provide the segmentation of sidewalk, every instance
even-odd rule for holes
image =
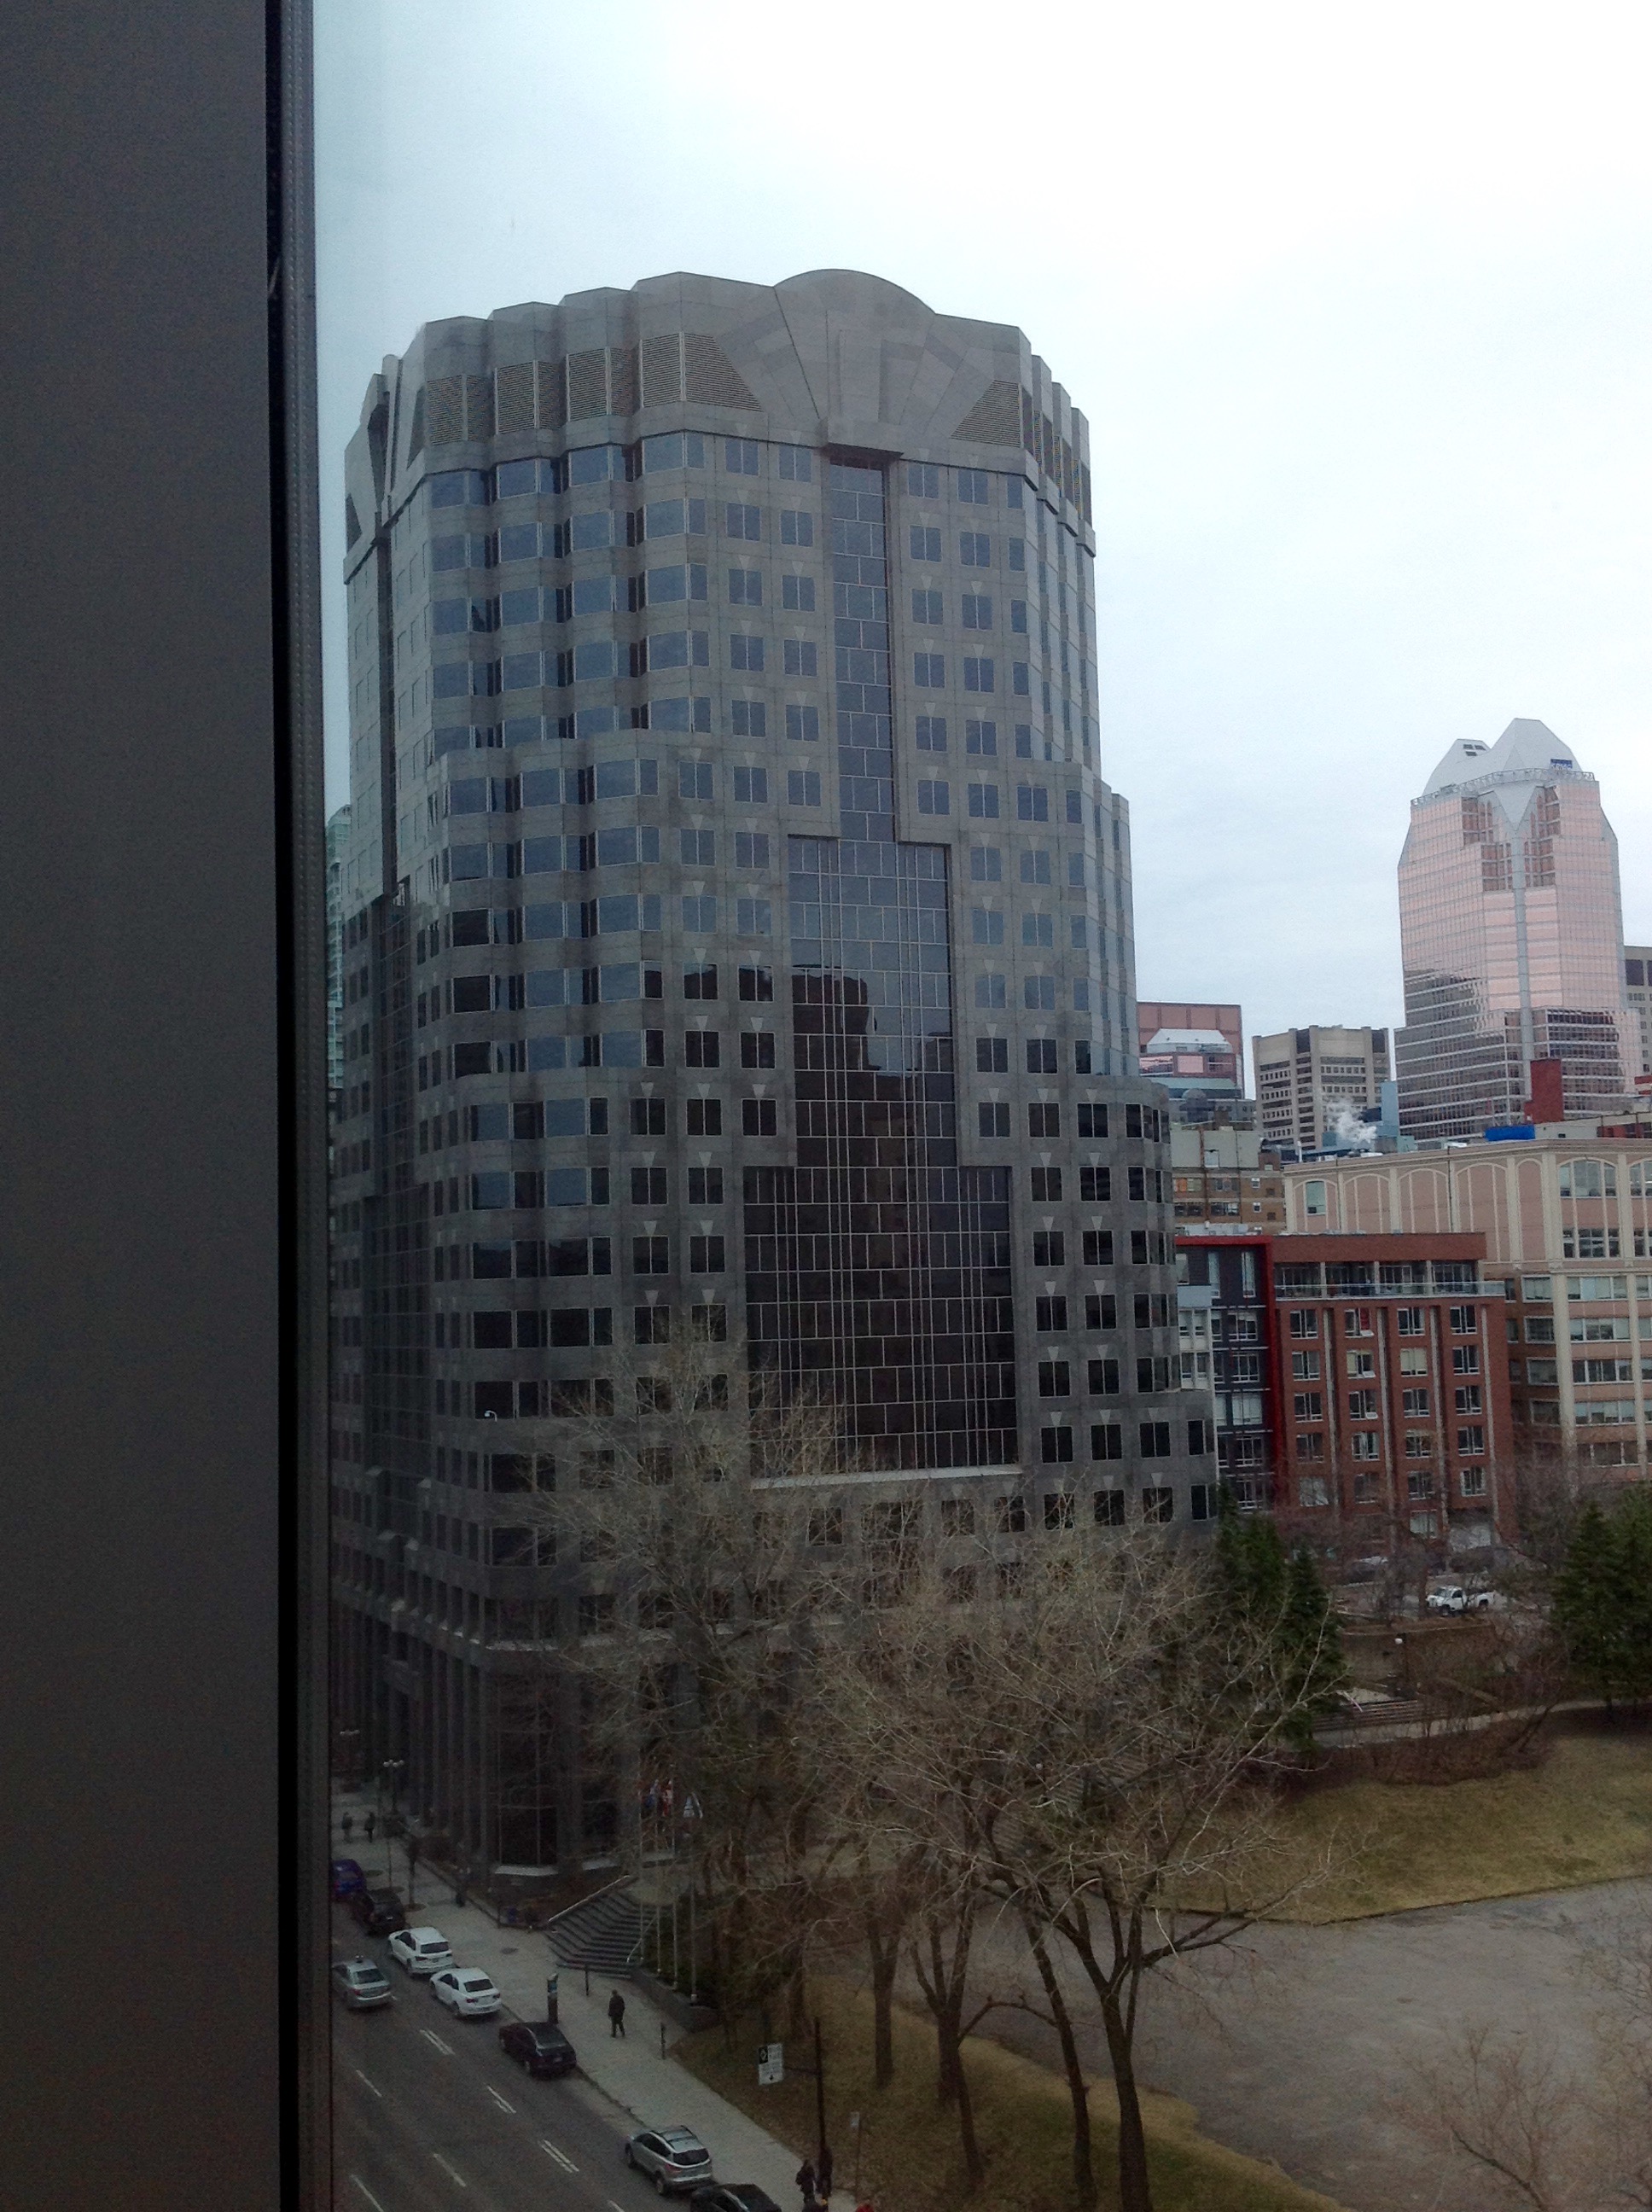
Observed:
[[[559,2023],[575,2046],[582,2075],[641,2127],[681,2124],[690,2127],[711,2149],[717,2180],[756,2183],[784,2209],[796,2203],[799,2157],[667,2056],[683,2033],[627,1982],[591,1974],[589,1996],[584,1970],[562,1969],[559,1979]],[[498,1925],[479,1905],[454,1905],[452,1887],[421,1863],[409,1924],[437,1926],[450,1942],[456,1965],[478,1966],[494,1978],[510,2015],[538,2021],[545,2016],[545,1982],[558,1966],[546,1936]],[[363,1866],[371,1887],[386,1885],[386,1848],[382,1828],[369,1845],[361,1825],[372,1797],[334,1787],[331,1856],[353,1856]],[[614,1987],[620,1987],[626,2004],[623,2037],[612,2036],[606,2007]],[[396,1869],[391,1885],[407,1896],[407,1862],[399,1841],[392,1849]],[[347,1842],[337,1826],[345,1810],[353,1815],[354,1834]],[[398,1969],[390,1969],[398,1996],[406,1985]],[[840,2207],[851,2201],[845,2190],[835,2194]]]

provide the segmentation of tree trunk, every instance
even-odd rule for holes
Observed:
[[[1029,1919],[1023,1922],[1058,2034],[1072,2112],[1073,2130],[1072,2158],[1075,2190],[1079,2205],[1094,2208],[1099,2200],[1093,2164],[1091,2124],[1086,2084],[1070,2013],[1050,1958],[1045,1936]]]
[[[874,2077],[877,2088],[888,2088],[895,2076],[892,2021],[893,1990],[898,1966],[899,1944],[883,1942],[871,1914],[866,1920],[867,1943],[872,1968],[872,1989],[874,2008]]]
[[[970,2192],[979,2188],[985,2177],[985,2163],[977,2142],[973,2113],[973,2104],[961,2046],[955,2049],[954,2062],[960,2137],[964,2160],[968,2187]]]
[[[1119,2113],[1118,2160],[1120,2212],[1152,2212],[1144,2127],[1138,2087],[1133,2069],[1133,2040],[1117,1993],[1101,1993],[1101,2007],[1117,2097]]]

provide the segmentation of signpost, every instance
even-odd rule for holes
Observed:
[[[556,1972],[548,1976],[546,1983],[546,2016],[549,2023],[555,2025],[558,2023],[558,1996],[559,1977]]]
[[[778,2086],[784,2081],[784,2046],[780,2042],[759,2045],[757,2057],[757,2084],[763,2087]]]

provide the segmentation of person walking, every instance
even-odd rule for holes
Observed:
[[[610,2025],[610,2038],[616,2037],[623,2039],[626,2034],[624,2018],[626,2008],[623,1996],[616,1987],[611,1993],[607,2009]]]
[[[832,2192],[834,2168],[833,2154],[829,2145],[823,2145],[817,2165],[816,2179],[817,2194],[823,2206],[829,2206]]]
[[[340,1824],[342,1832],[344,1841],[348,1844],[352,1838],[354,1823],[351,1813],[348,1809],[343,1814]]]
[[[377,1821],[376,1814],[372,1810],[367,1810],[364,1819],[364,1830],[367,1839],[369,1844],[374,1840]]]
[[[800,2191],[804,2201],[805,2212],[809,2212],[815,2203],[817,2191],[817,2176],[813,2162],[805,2157],[795,2177],[795,2184]]]

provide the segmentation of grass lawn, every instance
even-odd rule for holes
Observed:
[[[877,2092],[872,2084],[871,1996],[833,1981],[816,1985],[826,2053],[828,2133],[836,2157],[836,2187],[847,2190],[855,2179],[854,2141],[847,2114],[861,2113],[860,2191],[885,2212],[948,2212],[964,2200],[956,2118],[935,2106],[934,2033],[922,2018],[897,2009],[895,2018],[896,2076],[888,2091]],[[987,2179],[975,2202],[987,2212],[1065,2212],[1072,2203],[1070,2105],[1061,2077],[995,2045],[972,2039],[966,2050],[978,2130],[988,2165]],[[1157,2212],[1335,2212],[1332,2201],[1289,2181],[1281,2172],[1200,2136],[1191,2106],[1175,2099],[1151,2095],[1145,2102]],[[816,2141],[813,2080],[793,2074],[776,2088],[756,2086],[756,2023],[749,2021],[729,2048],[720,2027],[683,2041],[675,2054],[688,2068],[802,2155]],[[1116,2203],[1112,2172],[1116,2111],[1109,2082],[1091,2090],[1096,2171],[1103,2207]],[[806,2056],[792,2044],[787,2057]]]
[[[1336,1837],[1352,1850],[1349,1869],[1309,1893],[1281,1917],[1315,1923],[1652,1874],[1652,1734],[1602,1731],[1550,1735],[1541,1764],[1495,1778],[1434,1785],[1357,1782],[1311,1790],[1286,1815],[1287,1854],[1309,1856]]]

